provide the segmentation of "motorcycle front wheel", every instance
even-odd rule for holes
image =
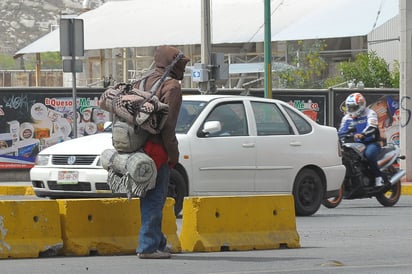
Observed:
[[[322,205],[323,205],[328,208],[333,209],[331,208],[336,208],[341,202],[343,199],[343,187],[341,187],[339,191],[338,196],[334,197],[327,198],[322,201]]]
[[[399,183],[394,184],[388,191],[380,193],[376,195],[376,198],[380,204],[386,207],[390,207],[394,205],[398,202],[401,195],[401,182],[397,182]]]

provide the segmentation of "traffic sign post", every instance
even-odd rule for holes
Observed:
[[[77,96],[76,87],[76,72],[82,72],[82,60],[75,58],[84,56],[84,43],[83,20],[76,18],[73,16],[63,16],[60,20],[60,54],[63,59],[63,72],[72,72],[73,104],[73,134],[74,138],[77,138],[77,107],[76,100]]]
[[[62,57],[84,56],[84,47],[83,20],[69,16],[65,16],[60,19],[60,53]]]

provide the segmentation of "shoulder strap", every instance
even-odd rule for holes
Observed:
[[[144,89],[145,84],[147,79],[147,77],[142,79],[141,79],[139,84],[139,88],[138,89],[143,91]]]

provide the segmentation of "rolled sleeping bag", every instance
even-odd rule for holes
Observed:
[[[142,184],[155,185],[157,175],[157,171],[156,166],[152,158],[146,154],[142,152],[126,153],[120,153],[113,149],[107,149],[102,152],[101,156],[101,160],[103,168],[107,170],[111,169],[115,172],[124,175],[128,174],[136,183]]]

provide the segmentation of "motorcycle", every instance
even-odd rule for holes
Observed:
[[[343,199],[359,199],[375,197],[380,204],[386,207],[394,206],[399,200],[401,193],[401,178],[405,175],[405,171],[399,168],[399,160],[406,158],[400,155],[400,148],[395,144],[389,143],[383,146],[378,158],[377,162],[384,179],[384,185],[380,187],[375,187],[375,178],[369,167],[368,161],[364,155],[364,151],[366,147],[363,143],[358,143],[354,141],[354,134],[352,130],[340,140],[341,142],[343,164],[346,166],[346,174],[344,180],[337,196],[324,199],[321,203],[328,208],[335,208],[340,204]]]

